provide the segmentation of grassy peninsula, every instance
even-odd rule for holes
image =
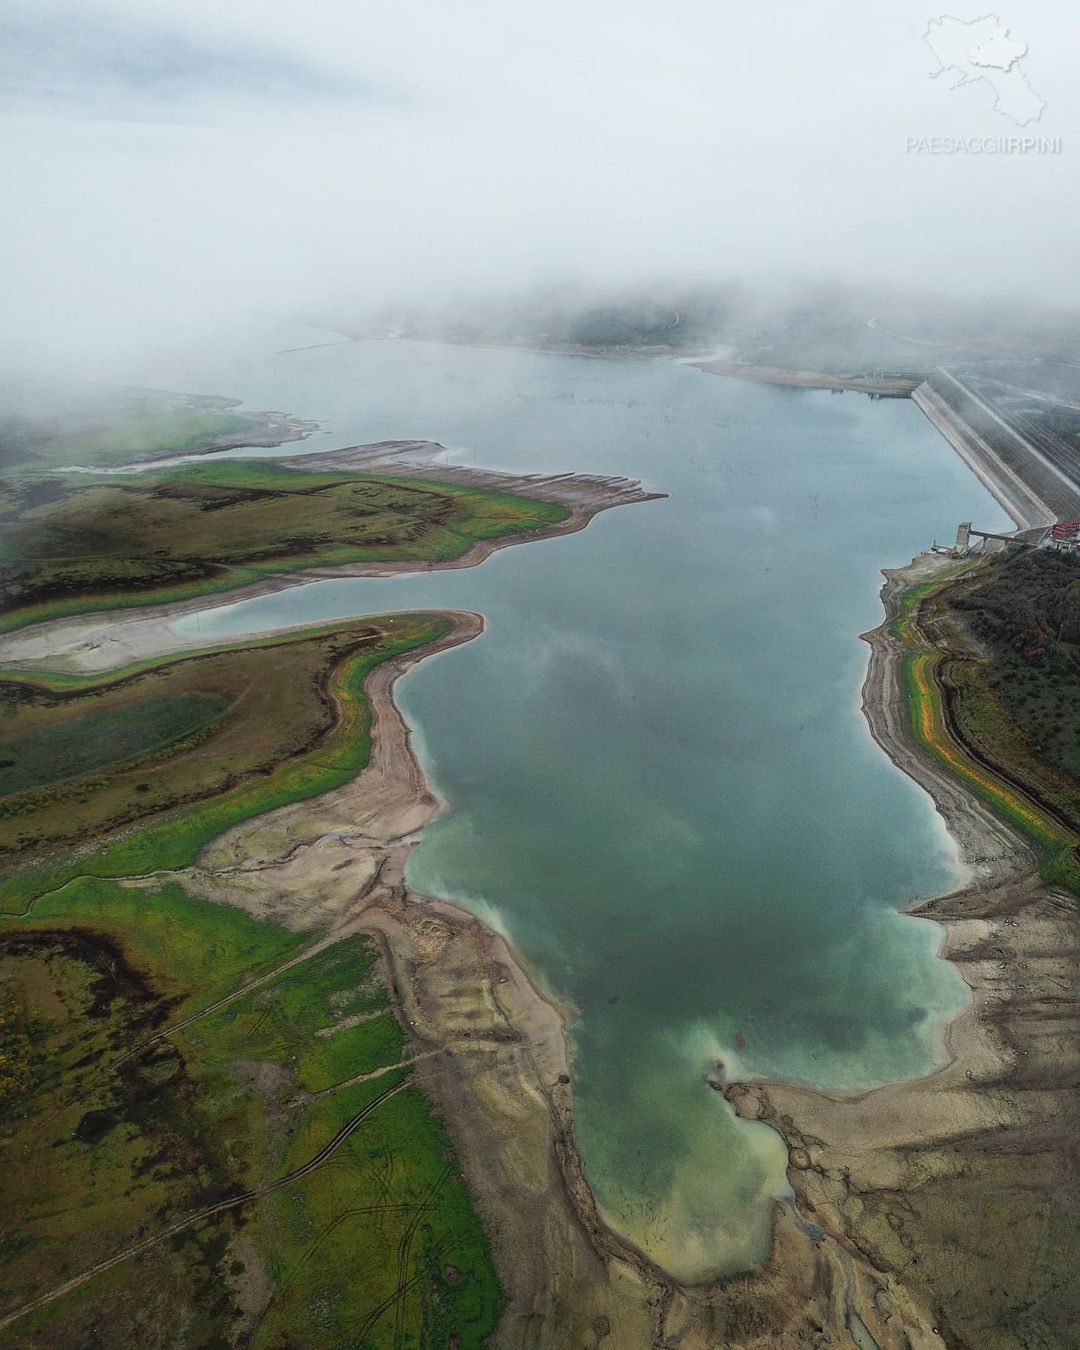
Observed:
[[[0,472],[5,474],[54,469],[75,465],[101,468],[247,446],[274,446],[302,438],[317,430],[318,424],[280,412],[241,409],[238,400],[216,395],[198,395],[155,389],[67,382],[42,376],[17,378],[0,377]]]
[[[357,1334],[364,1345],[483,1343],[498,1313],[499,1295],[487,1245],[444,1128],[410,1078],[409,1054],[371,938],[354,931],[315,940],[194,895],[175,873],[230,824],[349,782],[369,759],[371,708],[362,684],[375,666],[446,636],[448,620],[424,615],[368,621],[155,661],[100,677],[4,674],[0,680],[6,727],[0,821],[6,865],[0,939],[0,1133],[21,1160],[0,1179],[4,1215],[0,1320],[18,1313],[20,1344],[77,1345],[94,1333],[112,1344],[166,1344],[178,1317],[198,1345],[336,1345]]]
[[[17,912],[77,875],[126,876],[191,864],[202,847],[231,825],[288,802],[314,797],[355,777],[368,761],[371,710],[363,691],[364,678],[379,664],[445,636],[447,620],[420,614],[295,633],[248,644],[147,661],[100,677],[0,671],[0,701],[9,735],[0,772],[22,779],[21,789],[0,798],[0,856],[5,862],[0,908]],[[82,765],[66,776],[56,752],[75,739],[82,744]],[[171,741],[145,740],[139,753],[131,753],[132,741],[152,730],[160,738],[163,709],[171,709]],[[37,755],[44,746],[54,751],[43,761]]]
[[[462,557],[478,542],[530,532],[567,520],[569,509],[558,503],[446,483],[350,473],[314,473],[260,461],[236,461],[152,470],[133,476],[25,473],[0,480],[0,633],[28,624],[96,610],[162,603],[230,589],[298,569],[362,563],[438,563]]]

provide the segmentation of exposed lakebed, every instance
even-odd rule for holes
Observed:
[[[409,343],[363,343],[219,361],[207,352],[187,383],[331,422],[325,432],[282,453],[413,436],[442,441],[458,460],[520,471],[628,474],[671,498],[605,512],[580,534],[500,551],[479,568],[389,578],[328,580],[204,611],[175,625],[209,638],[368,612],[446,606],[483,612],[486,635],[417,667],[398,687],[427,774],[451,808],[425,832],[409,866],[413,888],[460,901],[505,929],[541,981],[580,1015],[572,1026],[578,1142],[600,1205],[613,1225],[683,1279],[744,1267],[765,1250],[768,1196],[785,1192],[783,1147],[768,1129],[738,1122],[704,1078],[719,1057],[733,1074],[781,1075],[840,1090],[915,1075],[942,1061],[942,1025],[966,1002],[955,969],[935,956],[941,930],[897,911],[955,881],[955,853],[928,799],[873,744],[858,705],[867,652],[856,635],[880,621],[878,568],[900,563],[966,518],[992,529],[1006,525],[999,508],[913,405],[733,383],[672,363],[598,360]]]

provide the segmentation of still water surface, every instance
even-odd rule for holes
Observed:
[[[579,535],[503,550],[478,569],[399,578],[325,581],[200,614],[202,635],[229,635],[365,612],[449,606],[481,610],[489,624],[483,638],[419,666],[398,687],[427,772],[451,809],[426,831],[409,867],[414,888],[459,900],[505,929],[543,983],[579,1012],[572,1028],[578,1136],[587,1172],[608,1219],[674,1273],[691,1279],[744,1266],[765,1251],[767,1196],[785,1194],[783,1146],[767,1128],[738,1122],[703,1077],[718,1056],[738,1074],[783,1075],[838,1089],[920,1074],[941,1061],[941,1024],[966,1001],[959,975],[936,954],[940,931],[897,910],[956,881],[955,853],[928,800],[873,744],[858,707],[867,651],[856,635],[880,621],[879,574],[971,518],[991,529],[1008,525],[998,507],[912,404],[738,384],[669,363],[585,359],[407,343],[366,343],[273,355],[257,344],[242,358],[204,353],[188,384],[331,422],[304,450],[411,436],[441,440],[462,461],[534,471],[578,470],[639,476],[670,499],[606,512]]]

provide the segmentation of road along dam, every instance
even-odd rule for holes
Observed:
[[[1037,446],[1033,436],[1018,429],[1004,413],[971,387],[970,383],[943,367],[931,374],[912,391],[912,399],[976,473],[1021,529],[1045,525],[1080,512],[1080,456],[1066,446]]]

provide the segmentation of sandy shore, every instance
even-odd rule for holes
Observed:
[[[409,732],[393,700],[393,685],[412,664],[480,635],[484,620],[474,613],[455,612],[451,633],[429,647],[377,667],[364,686],[373,706],[372,758],[357,780],[314,801],[287,806],[234,828],[212,843],[181,878],[190,891],[296,929],[346,934],[360,929],[379,938],[390,988],[418,1061],[415,1075],[451,1129],[475,1201],[492,1235],[495,1257],[511,1307],[501,1343],[519,1345],[579,1344],[581,1306],[589,1305],[618,1335],[617,1345],[651,1344],[653,1312],[646,1300],[647,1265],[631,1252],[622,1253],[597,1217],[573,1147],[569,1065],[564,1028],[570,1014],[541,993],[503,939],[471,914],[445,901],[410,893],[405,882],[405,865],[420,830],[440,810],[412,750]],[[608,1271],[608,1256],[625,1269]]]
[[[885,623],[866,637],[872,652],[864,690],[864,710],[874,737],[894,762],[929,792],[956,841],[973,880],[963,889],[913,907],[911,912],[943,926],[942,957],[955,963],[971,991],[971,1004],[946,1029],[946,1067],[925,1078],[856,1094],[830,1095],[786,1082],[731,1083],[724,1092],[740,1115],[772,1124],[789,1145],[789,1176],[800,1211],[864,1258],[915,1305],[950,1345],[1008,1347],[1065,1344],[1064,1329],[1075,1315],[1076,1295],[1062,1292],[1062,1272],[1069,1267],[1078,1242],[1070,1216],[1078,1202],[1074,1087],[1080,1080],[1080,1017],[1075,898],[1040,883],[1036,859],[1024,839],[996,818],[911,737],[900,667],[901,647],[888,631],[902,590],[953,565],[926,554],[906,568],[884,574]]]

